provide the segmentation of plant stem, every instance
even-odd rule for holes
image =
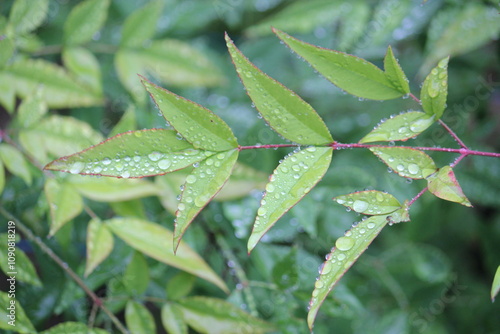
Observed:
[[[16,227],[19,228],[24,235],[33,242],[61,268],[67,274],[78,284],[92,300],[94,304],[101,308],[102,311],[108,315],[111,320],[122,334],[129,334],[128,330],[125,327],[112,312],[105,307],[101,299],[90,289],[86,285],[80,277],[59,257],[38,237],[36,237],[30,229],[18,219],[15,217],[2,206],[0,204],[0,213],[10,220],[14,221],[16,223]]]
[[[457,136],[453,130],[449,127],[440,119],[438,121],[454,139],[462,148],[468,149],[464,142]]]
[[[264,145],[256,144],[258,145],[246,146],[239,146],[238,150],[257,149],[264,149],[279,148],[296,147],[300,147],[300,145],[296,144],[272,144]]]

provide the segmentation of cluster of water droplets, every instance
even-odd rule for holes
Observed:
[[[441,60],[436,68],[432,69],[427,86],[427,91],[428,95],[432,98],[437,98],[441,91],[446,92],[447,90],[447,73],[448,59],[446,58]]]
[[[335,197],[335,199],[338,203],[347,207],[355,211],[355,212],[372,215],[377,215],[389,213],[397,210],[400,206],[399,202],[391,195],[380,191],[363,191],[347,195]]]
[[[424,178],[438,170],[431,158],[421,151],[405,149],[406,148],[371,148],[372,151],[400,176],[412,179],[419,179]]]

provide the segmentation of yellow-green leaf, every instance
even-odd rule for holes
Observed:
[[[11,145],[10,144],[0,143],[0,158],[7,169],[14,175],[21,177],[27,185],[31,185],[32,178],[27,161],[19,150]]]
[[[500,266],[499,266],[496,271],[492,285],[491,290],[491,297],[493,303],[494,301],[496,296],[500,290]]]
[[[472,207],[472,205],[463,192],[456,178],[452,168],[449,166],[445,166],[440,168],[438,172],[432,175],[427,178],[429,191],[439,198],[450,201],[455,202],[467,206]]]
[[[0,328],[9,331],[15,330],[16,332],[33,334],[37,332],[25,312],[19,301],[15,299],[15,291],[14,295],[10,296],[10,285],[11,281],[7,280],[7,284],[9,282],[8,293],[0,291],[0,303],[2,306],[0,309]],[[11,287],[15,290],[17,288]]]
[[[66,20],[63,28],[65,44],[70,45],[76,45],[85,43],[91,40],[95,33],[99,31],[105,22],[107,15],[107,11],[111,0],[85,0],[73,7]]]
[[[410,92],[409,84],[408,80],[406,76],[394,55],[391,47],[389,46],[386,54],[384,60],[384,68],[386,76],[393,85],[393,87],[400,91],[401,93],[405,94],[409,94]]]
[[[17,113],[17,119],[21,127],[27,128],[35,124],[47,113],[48,109],[46,102],[40,97],[35,95],[36,96],[30,96],[23,100],[21,104],[19,105]]]
[[[333,199],[338,203],[352,209],[353,211],[364,214],[371,215],[378,215],[391,213],[401,208],[401,204],[395,197],[390,194],[383,192],[372,190],[362,191],[353,193],[346,195],[338,196]]]
[[[162,306],[161,313],[161,318],[163,326],[169,334],[188,334],[188,328],[183,318],[183,314],[181,310],[176,304],[167,303]]]
[[[65,66],[78,81],[96,94],[96,96],[102,96],[102,78],[99,63],[93,53],[84,48],[75,46],[73,47],[65,47],[62,53],[62,58]]]
[[[34,30],[42,24],[46,17],[49,11],[49,0],[15,0],[11,9],[9,17],[9,25],[11,25],[15,33],[19,35],[25,34]]]
[[[431,116],[435,116],[435,119],[439,119],[442,115],[446,107],[446,103],[448,90],[448,75],[447,70],[449,58],[448,56],[440,61],[427,77],[424,82],[421,91],[421,98],[423,110]]]
[[[148,309],[142,304],[132,300],[129,300],[126,305],[125,314],[125,319],[127,327],[130,330],[131,334],[149,334],[156,333],[156,327],[154,319],[152,315]]]
[[[44,190],[50,210],[51,221],[49,234],[53,235],[66,223],[78,215],[83,209],[83,201],[81,197],[71,184],[65,182],[61,183],[55,179],[48,179],[45,184]]]
[[[1,242],[0,247],[0,267],[7,276],[14,274],[16,277],[16,281],[28,283],[39,287],[42,285],[34,266],[26,254],[16,245],[16,241],[13,234],[1,233],[0,238]],[[15,258],[14,262],[10,262],[8,258]],[[14,256],[11,256],[10,252],[14,251]]]
[[[394,171],[400,176],[413,179],[421,179],[426,177],[437,171],[437,168],[432,158],[423,152],[409,147],[373,147],[369,149],[376,155]]]
[[[157,22],[162,12],[164,4],[162,1],[155,0],[149,2],[143,7],[135,11],[127,18],[123,24],[120,45],[130,47],[139,47],[152,38],[156,30]]]
[[[89,223],[87,229],[87,237],[86,244],[87,250],[85,271],[84,275],[87,276],[110,254],[113,248],[114,244],[113,236],[106,226],[98,219],[92,219]]]

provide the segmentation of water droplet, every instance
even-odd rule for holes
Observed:
[[[316,147],[312,146],[309,147],[308,148],[307,146],[306,151],[311,152],[315,152],[316,151]]]
[[[195,183],[197,179],[196,176],[192,175],[188,175],[186,178],[186,182],[190,184],[194,183],[194,181]]]
[[[335,245],[338,250],[345,251],[349,250],[353,247],[355,242],[354,241],[351,237],[343,236],[345,237],[341,237],[336,241]]]
[[[271,183],[269,183],[265,186],[267,187],[265,188],[267,192],[271,193],[275,190],[275,186]]]
[[[355,200],[353,204],[352,209],[357,212],[361,212],[365,211],[368,207],[369,205],[366,201],[360,200]]]
[[[209,166],[213,165],[214,163],[214,162],[212,158],[208,158],[205,162],[206,165]]]
[[[139,156],[134,156],[133,160],[136,162],[139,162],[141,159],[141,157]]]
[[[258,216],[263,216],[267,213],[267,209],[262,207],[260,207],[257,212]]]
[[[317,280],[315,283],[315,288],[320,289],[324,286],[324,284],[322,280]]]
[[[151,161],[158,161],[162,156],[162,154],[158,152],[153,152],[149,154],[148,157]]]
[[[373,229],[375,226],[375,224],[373,223],[368,223],[367,226],[368,229]]]
[[[321,273],[322,275],[326,275],[327,274],[332,270],[333,266],[333,265],[330,261],[326,261],[323,265],[323,267]]]
[[[402,171],[404,170],[404,166],[401,164],[400,164],[396,166],[397,170],[401,172]]]
[[[85,167],[85,164],[82,162],[75,162],[71,167],[69,171],[70,171],[71,174],[77,174],[81,172]]]
[[[163,159],[158,162],[158,168],[163,169],[161,170],[165,170],[168,169],[171,165],[172,164],[170,160],[166,159]]]
[[[102,162],[104,165],[107,165],[111,164],[111,159],[107,158],[104,158]]]
[[[337,258],[339,261],[343,261],[346,257],[346,255],[342,253],[338,255]]]
[[[96,173],[100,173],[103,169],[102,167],[98,166],[94,168],[93,172]]]
[[[345,202],[345,200],[341,199],[336,199],[337,203],[340,204],[344,204]]]
[[[128,178],[130,177],[130,173],[127,171],[126,171],[122,173],[121,176],[123,178]]]
[[[184,203],[180,203],[178,206],[178,210],[181,211],[185,210],[186,207]]]
[[[414,174],[414,175],[418,173],[420,170],[419,166],[417,164],[411,163],[408,166],[408,170],[410,174]]]

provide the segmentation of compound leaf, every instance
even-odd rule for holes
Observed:
[[[421,98],[423,110],[428,114],[435,117],[435,119],[439,119],[442,115],[446,107],[446,102],[448,90],[448,75],[447,70],[449,57],[442,59],[426,78],[421,89]]]
[[[83,200],[76,190],[69,184],[65,182],[61,183],[54,179],[48,179],[45,184],[44,188],[46,197],[49,204],[51,219],[50,230],[49,235],[54,235],[62,226],[75,217],[83,210]]]
[[[356,212],[369,215],[381,215],[393,212],[401,208],[401,204],[393,195],[380,191],[371,190],[367,191],[362,191],[340,196],[333,198],[336,202],[349,208]]]
[[[156,26],[163,9],[163,2],[158,0],[150,2],[143,7],[133,12],[125,21],[123,25],[120,45],[130,47],[142,46],[147,41],[153,37],[156,30]]]
[[[429,191],[439,198],[450,201],[455,202],[467,206],[472,207],[472,205],[463,192],[457,180],[451,166],[445,166],[440,168],[438,172],[432,175],[427,178]]]
[[[103,25],[107,16],[107,11],[111,0],[87,0],[82,2],[81,2],[72,9],[68,16],[63,28],[65,44],[70,45],[77,45],[90,41],[94,35]]]
[[[9,17],[9,23],[16,34],[20,35],[28,33],[34,30],[42,24],[48,14],[49,6],[49,0],[16,0],[11,9]]]
[[[310,329],[312,330],[316,316],[320,307],[330,292],[344,274],[367,248],[388,222],[385,215],[379,215],[370,217],[360,222],[355,226],[346,232],[345,235],[336,240],[335,246],[330,253],[326,256],[326,260],[323,264],[320,270],[320,275],[316,282],[309,305],[309,311],[307,321]]]
[[[154,319],[152,315],[148,309],[143,305],[133,300],[129,300],[126,305],[125,314],[125,318],[126,324],[131,333],[138,334],[148,334],[156,332],[156,327]]]
[[[117,135],[97,145],[91,147],[81,152],[55,160],[48,164],[44,169],[68,172],[74,174],[110,176],[121,178],[133,178],[165,174],[191,165],[213,154],[212,152],[196,150],[188,141],[178,138],[175,131],[162,129],[132,131]]]
[[[406,76],[394,55],[391,46],[389,46],[386,54],[384,60],[384,67],[385,73],[390,82],[392,83],[394,88],[398,90],[405,95],[410,93],[409,82]]]
[[[177,207],[175,228],[174,231],[174,249],[177,249],[180,241],[187,228],[198,214],[219,191],[230,176],[237,159],[239,150],[231,150],[226,152],[221,152],[199,163],[198,167],[194,168],[192,172],[186,178],[180,201]]]
[[[425,178],[438,170],[432,158],[425,153],[421,151],[411,148],[387,147],[373,147],[369,149],[400,176],[413,179],[420,179]]]
[[[248,242],[248,251],[251,251],[262,237],[276,222],[285,213],[312,189],[320,180],[326,172],[330,164],[333,150],[331,147],[316,147],[312,146],[287,156],[274,171],[270,178],[269,182],[266,186],[266,192],[262,199],[260,207],[257,212],[257,216],[254,223],[253,229]]]
[[[117,236],[135,249],[157,260],[204,279],[214,284],[226,292],[229,290],[224,282],[208,265],[199,255],[186,244],[181,241],[178,247],[176,254],[173,253],[173,235],[171,231],[157,224],[150,222],[134,218],[116,218],[105,221],[110,230]]]
[[[313,67],[330,81],[350,94],[364,98],[376,100],[385,100],[397,98],[406,94],[395,88],[384,72],[373,64],[363,59],[344,53],[332,50],[321,48],[301,41],[281,31],[274,29],[274,31],[281,40],[300,56],[310,63]]]
[[[425,130],[434,123],[435,117],[419,111],[409,111],[390,118],[382,122],[378,125],[358,142],[363,143],[367,143],[381,141],[403,141],[415,137]]]
[[[141,80],[167,121],[188,141],[196,148],[213,151],[226,151],[238,147],[237,140],[228,125],[219,117],[207,109],[193,102],[183,98],[167,90],[155,85],[144,78]]]
[[[290,141],[306,145],[318,145],[331,143],[333,140],[326,126],[323,121],[312,107],[293,92],[255,67],[236,47],[226,33],[226,40],[230,55],[249,96],[263,117],[275,131]]]
[[[86,258],[86,263],[84,276],[88,276],[112,251],[114,244],[112,233],[108,229],[99,219],[92,219],[89,223],[87,229],[87,236],[86,245],[87,249]]]

